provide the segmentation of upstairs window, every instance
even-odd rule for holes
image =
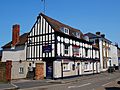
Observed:
[[[70,46],[66,45],[64,47],[64,52],[67,56],[69,53],[69,47]]]
[[[85,55],[87,58],[88,54],[88,48],[85,48]]]
[[[61,27],[60,30],[66,34],[70,35],[69,34],[69,29],[65,27]]]
[[[74,45],[73,46],[73,55],[75,56],[79,56],[79,48],[81,47]]]
[[[73,35],[78,38],[80,38],[80,33],[78,32],[73,32]]]

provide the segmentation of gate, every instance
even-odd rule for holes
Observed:
[[[36,63],[35,76],[36,80],[44,79],[44,63]]]

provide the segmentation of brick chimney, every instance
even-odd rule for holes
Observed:
[[[14,47],[19,41],[20,28],[20,25],[16,24],[14,26],[13,24],[12,31],[12,46]]]
[[[104,38],[105,38],[105,34],[101,34],[101,37]]]
[[[96,32],[96,35],[100,35],[101,33],[100,32]]]

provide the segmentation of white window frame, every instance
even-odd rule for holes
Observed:
[[[73,32],[73,35],[78,38],[80,38],[80,33],[78,32]]]
[[[63,63],[63,71],[70,71],[70,63]]]
[[[24,74],[24,67],[19,67],[19,74]]]
[[[69,34],[69,29],[65,27],[61,27],[60,30],[66,34],[70,35]]]
[[[69,46],[70,45],[64,44],[64,55],[67,56],[69,55]],[[68,53],[66,55],[65,51],[67,51]],[[68,49],[65,48],[67,45]]]

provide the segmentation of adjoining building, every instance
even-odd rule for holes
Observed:
[[[111,58],[111,60],[109,60],[109,65],[111,68],[111,66],[115,68],[117,71],[118,69],[119,64],[118,59],[118,49],[116,45],[111,44],[110,47],[110,53],[109,54]]]
[[[117,51],[118,61],[119,71],[120,69],[120,48],[116,42],[115,46],[117,47]]]
[[[26,46],[28,33],[24,33],[24,34],[20,36],[20,25],[16,25],[18,24],[14,25],[13,24],[12,31],[12,41],[11,41],[2,47],[3,50],[2,55],[2,62],[11,61],[12,61],[11,74],[11,79],[13,79],[26,78],[26,77],[28,70],[28,64],[30,63],[26,62]]]
[[[100,33],[101,32],[96,32],[96,34],[90,33],[84,34],[88,36],[90,40],[93,44],[98,46],[99,47],[100,55],[100,67],[101,71],[106,71],[107,70],[109,66],[109,62],[111,61],[111,56],[109,55],[110,51],[110,47],[112,42],[109,40],[105,38],[105,35]]]
[[[92,45],[91,41],[90,43],[88,37],[83,35],[83,33],[79,30],[64,24],[45,15],[41,13],[37,18],[37,19],[30,32],[28,35],[27,50],[27,56],[26,60],[29,61],[34,61],[36,64],[36,78],[38,79],[43,77],[48,78],[54,78],[54,79],[58,78],[62,78],[75,76],[87,74],[99,73],[100,72],[99,68],[100,66],[99,53],[99,49],[96,45]],[[41,61],[41,63],[36,63],[37,61]]]
[[[0,50],[0,61],[1,63],[2,55],[2,50]]]

